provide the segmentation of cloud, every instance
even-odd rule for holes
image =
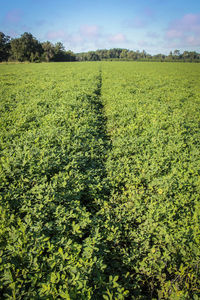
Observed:
[[[173,39],[182,38],[184,35],[184,31],[175,29],[172,28],[172,29],[167,30],[166,35],[167,38],[169,39]]]
[[[49,40],[53,42],[60,41],[65,45],[66,49],[70,49],[77,52],[90,49],[96,49],[99,44],[102,37],[101,30],[100,32],[100,27],[96,25],[94,25],[82,24],[77,31],[71,32],[70,33],[65,30],[61,29],[48,31],[44,36],[44,40]]]
[[[37,21],[36,20],[35,25],[39,27],[44,25],[47,24],[47,21],[43,19],[41,19]]]
[[[200,36],[189,36],[185,38],[185,44],[188,45],[195,47],[199,47],[200,45]]]
[[[153,47],[156,45],[152,43],[145,40],[140,40],[138,43],[139,47]]]
[[[66,42],[68,46],[69,47],[74,51],[79,52],[98,49],[109,48],[114,47],[117,43],[117,45],[121,45],[123,43],[128,43],[127,39],[125,35],[121,33],[113,34],[107,34],[96,32],[94,32],[90,34],[81,35],[80,30],[79,32],[73,33],[69,35],[69,39]]]
[[[6,15],[5,14],[5,18],[4,20],[6,24],[10,24],[10,23],[14,24],[18,24],[21,22],[22,16],[22,12],[20,10],[14,9],[16,10],[12,10],[8,11]]]
[[[146,33],[146,37],[153,39],[157,39],[161,36],[157,33],[155,32],[150,32],[152,31]]]
[[[138,29],[147,27],[148,23],[148,20],[144,18],[140,17],[135,17],[134,19],[125,21],[125,26],[127,27],[136,28]]]
[[[165,39],[166,37],[168,43],[175,46],[180,47],[200,46],[200,14],[187,14],[182,17],[183,18],[177,19],[175,20],[170,23],[165,33]]]
[[[186,31],[200,32],[200,14],[185,14],[181,19],[173,21],[171,24],[172,28],[174,28],[181,31],[183,30]]]
[[[93,24],[93,25],[84,24],[79,27],[78,31],[75,32],[68,35],[68,40],[66,41],[68,44],[72,49],[76,49],[76,51],[85,51],[89,49],[96,49],[97,47],[97,45],[99,45],[102,38],[103,38],[102,31],[98,25]]]
[[[133,21],[132,24],[134,27],[139,28],[143,28],[147,26],[148,24],[148,20],[140,17],[136,17]]]
[[[50,30],[52,31],[48,31],[45,36],[46,39],[54,41],[59,40],[64,40],[68,37],[67,33],[63,30],[56,30],[58,31]]]
[[[115,43],[127,42],[127,39],[125,35],[121,33],[117,33],[117,34],[109,36],[109,41]]]
[[[144,13],[143,11],[144,16],[148,17],[146,18],[151,18],[151,19],[155,17],[155,13],[151,8],[147,7],[144,9]]]
[[[17,37],[17,36],[22,34],[22,32],[31,32],[32,30],[32,26],[30,26],[24,23],[24,14],[22,10],[17,9],[13,9],[8,11],[7,12],[3,19],[2,24],[2,25],[6,27],[7,30],[5,31],[13,33],[10,35],[13,37]]]
[[[74,43],[76,45],[80,44],[78,43],[83,43],[85,41],[83,37],[84,36],[82,36],[78,33],[74,33],[76,34],[71,34],[70,37],[70,41]]]
[[[142,29],[148,27],[151,23],[155,21],[155,13],[151,8],[147,7],[140,12],[138,16],[137,16],[132,19],[126,20],[124,23],[126,27],[129,27],[138,29]]]
[[[60,28],[56,30],[50,30],[43,36],[43,40],[48,40],[54,43],[58,41],[62,42],[67,49],[71,49],[72,51],[79,52],[98,49],[107,47],[108,48],[113,47],[116,45],[120,45],[128,42],[126,36],[121,32],[113,34],[105,33],[103,29],[99,26],[94,24],[93,25],[83,24],[75,31],[69,32]]]
[[[95,25],[90,25],[84,24],[86,25],[82,25],[79,30],[79,33],[86,38],[96,38],[100,37],[100,30],[99,26]]]

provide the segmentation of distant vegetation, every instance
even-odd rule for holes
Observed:
[[[187,62],[200,62],[200,54],[196,52],[192,51],[194,52],[185,51],[182,53],[178,50],[171,51],[169,55],[159,54],[154,55],[148,54],[144,49],[141,53],[139,50],[135,51],[126,49],[115,48],[113,49],[108,49],[110,50],[102,49],[104,50],[91,51],[84,53],[80,53],[76,54],[76,59],[79,61],[92,61],[111,60],[132,61],[161,61],[159,62],[166,61],[170,62],[172,61],[176,62],[180,61]]]
[[[40,42],[30,33],[25,32],[20,38],[11,38],[7,36],[2,32],[0,32],[0,62],[7,61],[17,61],[22,62],[26,61],[33,62],[40,62],[44,61],[49,62],[54,61],[92,61],[113,60],[148,61],[166,61],[173,62],[171,61],[192,62],[200,62],[200,53],[193,51],[185,51],[182,53],[178,50],[171,51],[168,56],[160,53],[155,55],[148,54],[144,49],[141,53],[139,50],[135,51],[126,49],[117,48],[109,49],[110,50],[105,49],[80,53],[76,54],[69,50],[67,51],[62,43],[58,42],[54,44],[48,41],[44,42]]]

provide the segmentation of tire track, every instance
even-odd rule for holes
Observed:
[[[86,173],[88,173],[88,184],[85,185],[85,189],[81,194],[81,203],[85,205],[90,212],[97,212],[101,207],[103,201],[108,200],[110,193],[110,187],[109,182],[107,177],[107,173],[105,163],[107,158],[107,154],[110,150],[112,146],[111,141],[107,133],[107,119],[104,113],[104,108],[101,97],[102,81],[102,73],[100,69],[98,74],[96,78],[97,82],[92,95],[87,95],[86,101],[88,101],[91,107],[94,117],[91,132],[92,133],[90,138],[96,140],[96,149],[90,149],[91,155],[87,162],[86,169]],[[95,176],[92,178],[93,174]]]

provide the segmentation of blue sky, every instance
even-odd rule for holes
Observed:
[[[76,52],[116,47],[137,50],[145,50],[149,53],[164,53],[168,54],[170,50],[178,49],[182,51],[187,50],[200,52],[200,0],[192,0],[188,1],[184,0],[136,0],[106,0],[87,0],[83,1],[77,0],[17,0],[11,0],[1,1],[0,20],[0,31],[12,37],[17,37],[26,31],[32,33],[40,42],[48,40],[54,43],[58,41],[62,42],[66,48]]]

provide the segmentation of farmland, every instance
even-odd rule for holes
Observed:
[[[200,68],[199,64],[123,62],[90,62],[86,63],[65,63],[21,64],[0,65],[1,114],[0,125],[0,194],[0,298],[5,299],[197,299],[200,295],[199,265],[200,261],[200,120]]]

